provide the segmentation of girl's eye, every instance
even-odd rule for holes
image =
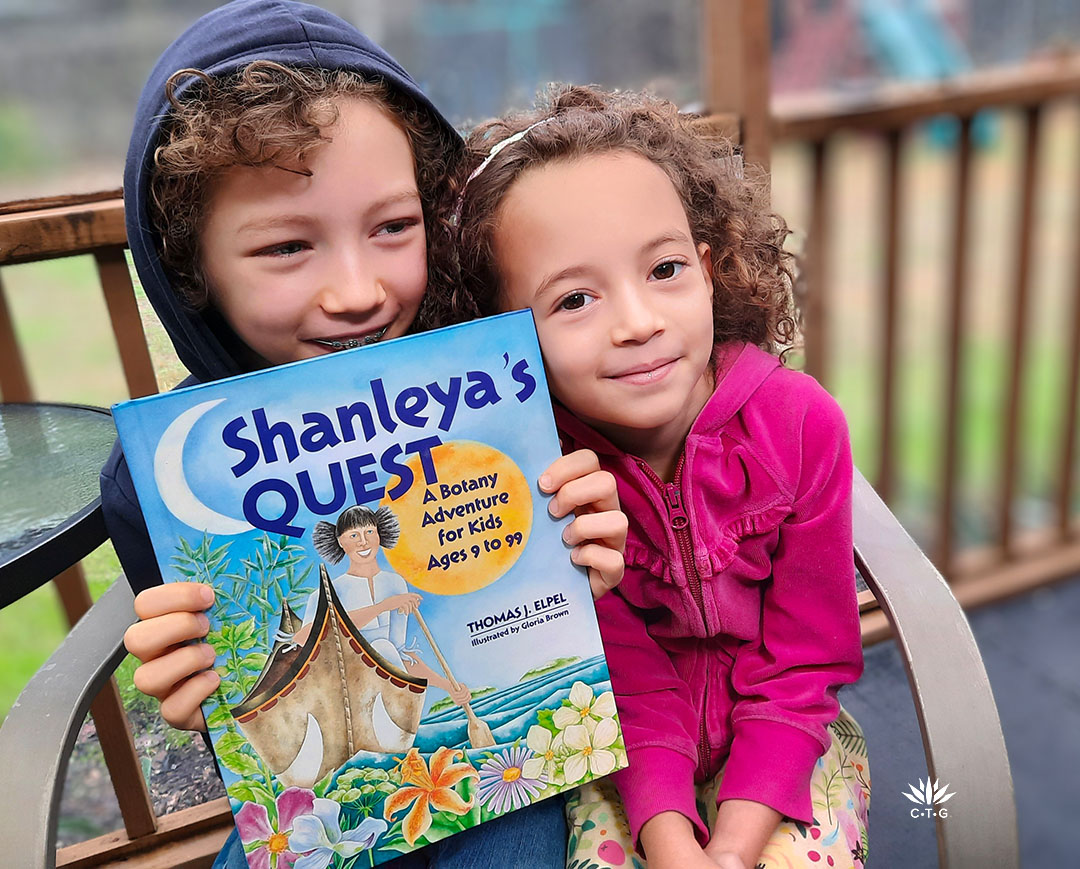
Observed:
[[[669,280],[677,276],[687,265],[683,262],[672,260],[659,263],[653,270],[651,275],[654,279],[661,280]]]
[[[562,310],[577,310],[589,304],[589,298],[584,292],[572,292],[561,299],[558,307]]]
[[[413,219],[403,219],[389,222],[381,226],[376,233],[378,235],[392,236],[401,235],[413,226],[417,225],[417,221]]]
[[[286,258],[298,254],[309,247],[305,242],[297,241],[290,241],[270,246],[257,252],[257,256],[269,256]]]

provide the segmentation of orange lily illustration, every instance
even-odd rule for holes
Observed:
[[[468,777],[478,778],[478,771],[469,762],[455,763],[464,753],[460,750],[440,746],[431,758],[430,770],[416,748],[411,748],[397,768],[405,784],[385,800],[383,812],[385,820],[392,821],[394,814],[413,804],[402,824],[402,832],[410,846],[431,827],[432,821],[431,809],[463,816],[472,809],[474,799],[465,800],[453,789],[456,784]]]

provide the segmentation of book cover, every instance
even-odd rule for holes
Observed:
[[[526,310],[123,403],[114,408],[115,419],[164,580],[208,582],[216,591],[209,634],[222,684],[202,708],[251,867],[370,867],[616,770],[627,762],[586,574],[571,563],[560,533],[567,520],[553,520],[535,481],[560,452],[531,313]]]

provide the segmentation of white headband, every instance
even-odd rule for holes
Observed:
[[[532,130],[549,122],[553,119],[549,117],[536,122],[518,132],[495,144],[491,149],[486,157],[472,172],[467,179],[457,200],[450,222],[455,226],[459,223],[465,195],[469,184],[484,171],[494,158],[507,147],[521,140]]]

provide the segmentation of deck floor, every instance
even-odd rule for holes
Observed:
[[[1025,867],[1077,866],[1077,847],[1068,833],[1080,807],[1080,576],[1016,599],[973,611],[969,616],[999,707],[1016,793],[1022,862]],[[877,869],[928,869],[937,865],[933,821],[909,818],[910,804],[900,793],[926,774],[926,765],[905,673],[892,641],[866,649],[866,672],[859,684],[841,693],[842,704],[859,720],[867,734],[872,780],[869,868]],[[961,810],[964,795],[958,792],[949,808]]]

